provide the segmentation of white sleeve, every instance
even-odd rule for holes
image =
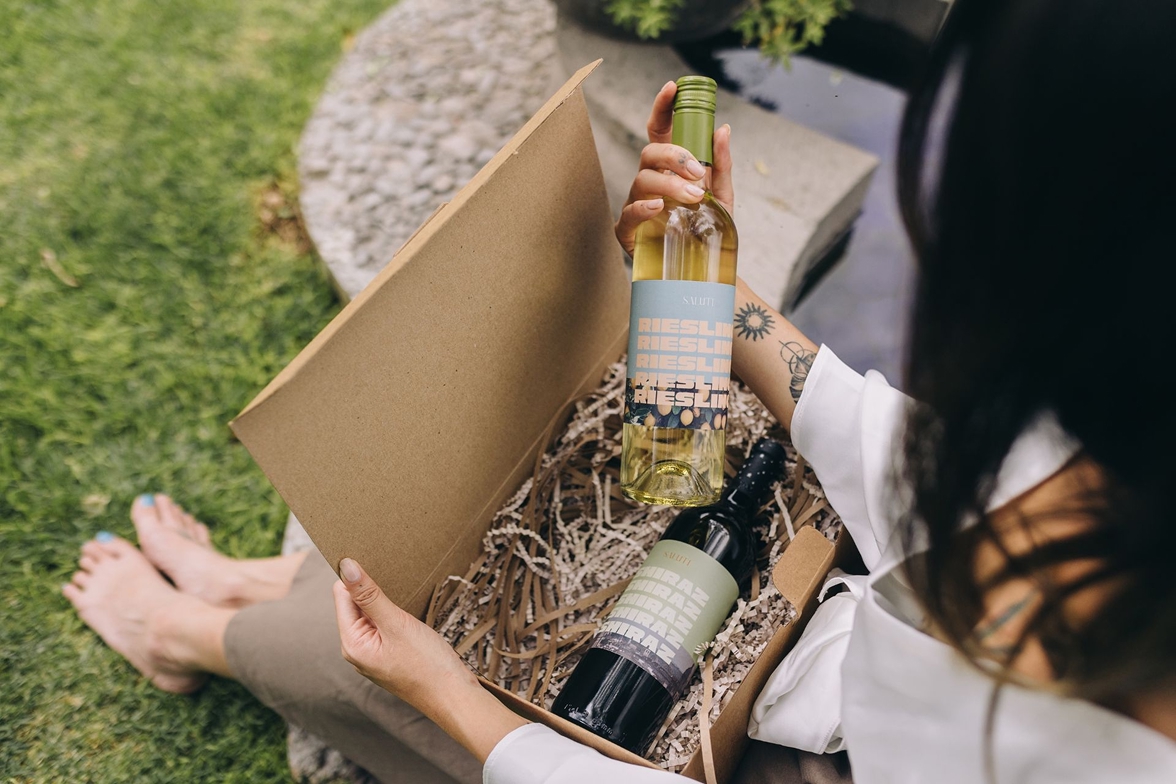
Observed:
[[[509,733],[494,747],[485,764],[483,774],[483,784],[600,784],[603,780],[613,784],[675,784],[683,779],[667,772],[621,762],[609,758],[590,748],[565,737],[541,724],[528,724]]]
[[[794,445],[812,467],[833,508],[837,511],[869,570],[877,566],[896,524],[891,491],[892,472],[901,457],[901,432],[910,398],[889,385],[880,373],[872,371],[863,376],[847,366],[826,346],[822,345],[810,371],[793,417],[791,435]]]
[[[793,418],[791,432],[793,444],[812,466],[833,508],[837,511],[869,570],[874,571],[891,541],[900,505],[893,494],[895,469],[900,465],[905,416],[914,399],[889,386],[882,374],[871,370],[864,376],[849,368],[826,346],[822,345],[811,368]],[[1019,436],[1003,459],[987,509],[996,509],[1059,471],[1082,446],[1061,428],[1052,412],[1041,413]]]

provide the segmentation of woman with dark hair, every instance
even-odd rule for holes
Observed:
[[[753,712],[751,736],[821,752],[846,747],[858,782],[1176,782],[1176,600],[1171,579],[1176,533],[1169,487],[1176,469],[1176,410],[1159,378],[1137,376],[1176,335],[1155,270],[1173,257],[1164,223],[1176,204],[1176,4],[1152,0],[956,0],[923,83],[909,102],[901,136],[899,196],[919,267],[907,369],[908,399],[875,373],[861,376],[810,341],[741,283],[736,310],[759,313],[763,327],[735,340],[734,368],[786,428],[820,479],[871,573],[865,577],[837,576],[804,636],[771,679]],[[121,540],[89,543],[68,595],[84,618],[162,688],[187,692],[209,671],[237,677],[266,702],[373,766],[403,743],[428,759],[452,747],[403,703],[412,705],[483,762],[487,784],[675,781],[668,774],[619,763],[515,715],[489,695],[439,635],[392,604],[354,560],[344,558],[333,593],[344,656],[376,686],[324,664],[337,650],[332,634],[282,653],[283,669],[259,652],[319,613],[310,589],[335,579],[324,561],[283,559],[200,568],[201,527],[165,497],[145,498],[132,509],[144,553]],[[655,99],[642,164],[617,227],[618,240],[631,251],[636,226],[664,209],[663,197],[698,202],[690,154],[670,144],[672,82]],[[715,133],[714,163],[703,183],[733,212],[729,127]],[[420,760],[384,766],[381,779],[424,781]],[[466,780],[474,768],[450,756],[448,775]],[[170,574],[180,591],[165,585],[153,567]],[[235,592],[211,589],[232,576]],[[165,599],[175,612],[151,613]]]

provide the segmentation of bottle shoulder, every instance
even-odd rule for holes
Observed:
[[[637,227],[633,257],[633,280],[669,279],[714,282],[735,285],[737,277],[738,235],[730,215],[708,192],[700,203],[685,204],[666,198],[663,210]]]
[[[711,556],[731,572],[740,583],[749,571],[756,547],[755,536],[748,521],[735,510],[728,510],[720,506],[688,510],[680,514],[667,528],[662,538],[686,543]]]

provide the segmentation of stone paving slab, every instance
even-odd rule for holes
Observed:
[[[732,125],[733,176],[736,194],[736,222],[740,237],[739,274],[759,295],[778,307],[785,307],[798,289],[804,273],[852,224],[860,209],[878,160],[874,155],[788,120],[720,88],[717,98],[716,122]],[[647,143],[646,124],[652,99],[664,83],[692,71],[670,46],[638,45],[598,36],[572,24],[557,24],[557,51],[566,74],[599,56],[605,59],[597,76],[584,85],[605,178],[615,215],[619,214],[638,164],[640,150]]]

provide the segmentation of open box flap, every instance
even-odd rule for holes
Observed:
[[[346,555],[357,558],[392,599],[419,617],[436,583],[447,575],[464,573],[477,554],[492,515],[530,472],[545,431],[569,399],[595,388],[606,366],[623,353],[628,319],[628,277],[617,242],[581,87],[597,62],[577,72],[463,190],[411,238],[388,265],[231,424],[233,428],[333,567]]]

